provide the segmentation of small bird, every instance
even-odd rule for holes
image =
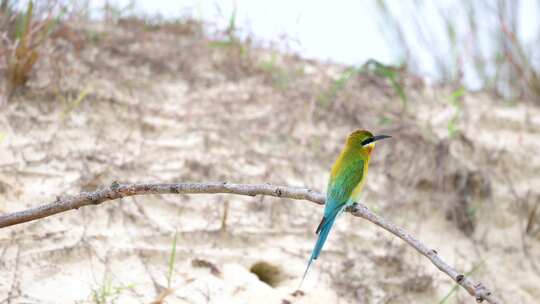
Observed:
[[[332,168],[327,188],[327,194],[324,215],[316,230],[318,237],[302,279],[299,290],[313,261],[317,259],[326,240],[336,218],[347,206],[352,206],[358,199],[366,179],[370,157],[375,145],[375,141],[392,137],[387,135],[374,135],[370,132],[366,130],[356,130],[348,136],[345,146],[335,162]]]

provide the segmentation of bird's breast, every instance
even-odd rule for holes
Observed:
[[[357,202],[359,200],[361,192],[364,186],[367,177],[368,171],[369,159],[367,159],[364,163],[363,168],[363,172],[358,172],[358,174],[362,174],[362,178],[355,188],[354,188],[352,193],[351,194],[351,199],[353,202]]]

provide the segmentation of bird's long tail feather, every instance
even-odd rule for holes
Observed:
[[[299,285],[298,289],[300,289],[304,280],[313,261],[317,259],[321,251],[336,218],[339,215],[342,208],[337,208],[333,210],[328,216],[323,217],[321,223],[317,229],[317,231],[319,234],[306,268],[301,281]]]

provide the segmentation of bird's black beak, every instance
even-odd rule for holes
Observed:
[[[391,136],[387,135],[378,135],[374,136],[364,140],[362,143],[363,146],[371,143],[382,139],[391,138]]]

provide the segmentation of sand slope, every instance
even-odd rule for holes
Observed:
[[[268,182],[324,190],[328,171],[348,132],[360,127],[391,134],[395,138],[377,146],[364,196],[365,204],[417,235],[451,264],[483,281],[508,303],[537,303],[540,296],[540,218],[526,235],[524,231],[531,208],[540,201],[540,109],[526,104],[510,105],[484,94],[466,93],[459,108],[448,103],[452,90],[424,87],[411,80],[406,86],[407,110],[385,81],[370,75],[355,76],[335,95],[322,99],[345,67],[313,62],[254,47],[223,46],[209,41],[194,23],[149,30],[133,20],[113,28],[102,25],[74,25],[72,29],[81,40],[62,34],[50,45],[63,55],[42,60],[29,89],[5,106],[0,114],[0,132],[6,135],[0,145],[0,213],[11,212],[53,201],[57,195],[68,195],[105,186],[116,180],[124,182],[155,181],[223,181],[253,183]],[[323,209],[311,203],[258,197],[248,198],[226,195],[168,195],[128,198],[0,230],[0,299],[12,303],[149,303],[159,298],[168,284],[168,266],[173,240],[177,234],[176,260],[166,303],[439,303],[453,288],[453,282],[397,239],[370,224],[348,216],[340,218],[320,258],[312,268],[301,294],[294,292],[315,239],[314,231]],[[268,286],[249,270],[258,261],[265,261],[280,268],[275,288]],[[470,303],[474,300],[461,289],[445,303]],[[457,112],[456,134],[450,138],[448,123]]]

